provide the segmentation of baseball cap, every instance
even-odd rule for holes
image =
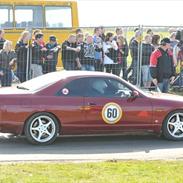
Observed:
[[[56,41],[56,37],[52,35],[52,36],[49,37],[49,40],[52,41]]]
[[[163,38],[160,43],[162,45],[166,44],[170,44],[171,42],[169,38]]]

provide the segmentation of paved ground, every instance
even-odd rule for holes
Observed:
[[[37,146],[28,144],[24,137],[17,137],[9,136],[6,134],[0,134],[0,162],[15,161],[77,161],[75,162],[82,161],[119,160],[129,159],[146,160],[169,159],[183,159],[183,142],[179,142],[167,141],[155,136],[116,136],[90,137],[62,137],[58,138],[54,144],[47,146]]]

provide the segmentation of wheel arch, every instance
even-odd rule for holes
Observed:
[[[170,115],[176,112],[181,111],[183,112],[183,108],[178,108],[176,109],[170,110],[166,115],[164,118],[162,122],[162,126],[161,129],[162,131],[163,124],[164,124],[166,120],[169,116]]]
[[[53,115],[57,121],[59,128],[59,135],[61,131],[61,122],[57,116],[53,113],[48,111],[38,111],[40,112],[35,112],[30,115],[29,114],[29,118],[28,116],[24,122],[23,128],[21,134],[22,135],[26,134],[25,133],[25,128],[26,124],[30,118],[34,115],[41,113],[45,113]]]

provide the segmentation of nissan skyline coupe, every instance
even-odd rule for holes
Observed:
[[[43,75],[13,87],[0,88],[0,132],[5,133],[11,133],[25,136],[30,143],[37,144],[51,144],[56,140],[57,136],[68,135],[85,135],[118,134],[129,133],[133,132],[162,134],[166,138],[172,140],[183,140],[183,97],[169,94],[165,94],[154,92],[145,92],[122,79],[114,75],[101,72],[73,71],[60,71]]]

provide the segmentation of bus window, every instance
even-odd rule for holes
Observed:
[[[25,28],[27,27],[32,28],[42,28],[43,26],[43,13],[42,6],[16,6],[15,9],[15,16],[16,28]]]
[[[46,23],[46,28],[71,28],[72,26],[72,18],[71,7],[63,7],[59,6],[61,7],[51,6],[47,6],[45,7]]]
[[[0,6],[0,28],[6,29],[7,28],[12,28],[13,26],[13,11],[12,6]]]

